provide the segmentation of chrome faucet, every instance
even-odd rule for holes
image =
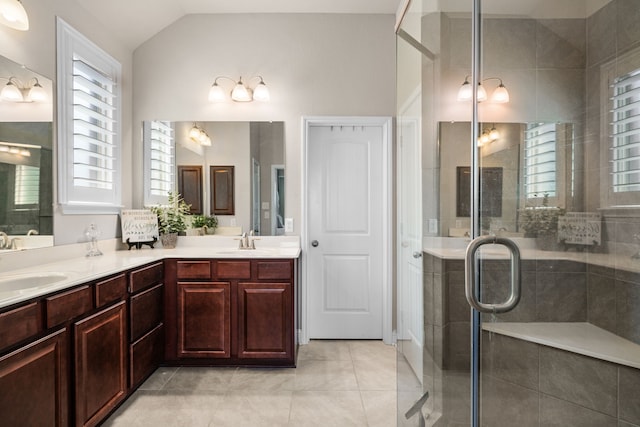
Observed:
[[[10,241],[8,235],[4,232],[0,231],[0,237],[2,237],[2,242],[0,242],[0,249],[8,249],[10,246]]]
[[[251,229],[248,235],[245,231],[238,240],[239,240],[239,245],[238,249],[245,250],[254,250],[256,249],[255,244],[255,240],[260,240],[256,238],[252,238],[254,235],[254,231],[252,230]]]
[[[38,231],[34,229],[30,229],[29,231],[28,229],[27,236],[35,235],[38,235],[39,233]]]

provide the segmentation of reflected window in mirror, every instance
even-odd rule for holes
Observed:
[[[175,132],[173,124],[167,121],[146,121],[143,125],[144,167],[144,206],[163,205],[167,204],[167,197],[169,192],[174,190],[175,186]]]
[[[556,198],[556,128],[555,123],[528,123],[526,127],[524,135],[524,191],[526,199],[534,199],[539,198],[546,194],[550,198]]]

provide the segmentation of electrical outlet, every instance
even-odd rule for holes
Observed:
[[[285,232],[292,233],[294,230],[293,218],[285,218]]]
[[[428,222],[428,233],[434,234],[437,233],[438,222],[437,219],[429,219]]]
[[[270,213],[267,209],[267,211],[264,211],[263,214],[263,218],[265,219],[269,219],[270,217]]]

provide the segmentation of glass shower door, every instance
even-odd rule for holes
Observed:
[[[468,0],[466,2],[411,2],[398,28],[398,143],[411,132],[401,127],[411,119],[419,131],[411,137],[420,145],[420,209],[415,210],[422,226],[422,288],[402,286],[399,275],[410,275],[409,266],[398,259],[398,425],[471,426],[640,426],[640,233],[640,25],[640,2],[625,0],[518,1]],[[521,276],[520,300],[513,310],[471,310],[464,290],[471,280],[482,304],[497,304],[509,301],[513,274]],[[465,279],[465,255],[471,240],[487,239],[467,264],[473,264],[472,278]],[[521,257],[519,273],[513,271],[512,257],[500,238],[515,243]],[[413,333],[405,335],[409,308],[422,307],[421,323],[410,323]],[[417,340],[409,341],[408,336],[422,337],[422,360],[416,356]],[[415,109],[405,108],[413,95]]]

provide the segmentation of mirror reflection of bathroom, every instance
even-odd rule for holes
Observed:
[[[26,249],[53,245],[53,131],[52,84],[51,80],[7,58],[0,56],[0,76],[21,89],[17,99],[2,99],[0,103],[0,232],[8,234],[7,240],[0,241],[0,249]]]
[[[571,197],[577,183],[573,168],[573,136],[572,125],[567,123],[481,123],[478,144],[480,152],[480,209],[482,213],[481,233],[513,237],[525,237],[525,232],[521,223],[520,213],[525,207],[538,206],[546,203],[552,206],[573,206],[578,202]],[[446,237],[469,237],[470,225],[469,214],[470,186],[470,150],[468,142],[471,136],[470,122],[439,122],[440,157],[439,189],[441,194],[440,215],[442,223],[442,235]]]
[[[200,170],[200,187],[193,196],[196,200],[188,201],[201,207],[201,213],[208,216],[211,212],[211,183],[209,178],[210,166],[234,166],[234,201],[235,207],[233,215],[217,215],[219,228],[238,229],[244,232],[251,230],[257,235],[284,235],[284,182],[285,176],[284,153],[284,122],[203,122],[183,121],[173,123],[176,141],[176,164],[178,168],[187,166]],[[211,145],[205,145],[194,142],[187,136],[194,125],[206,132],[211,141]]]

